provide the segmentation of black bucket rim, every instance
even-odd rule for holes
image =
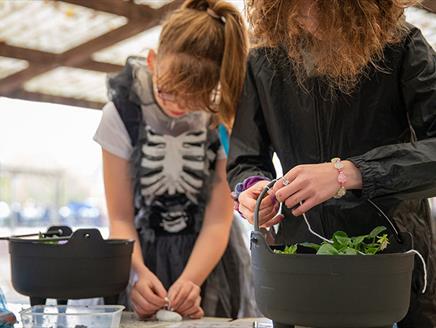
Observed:
[[[68,228],[71,233],[67,234],[62,234],[58,237],[52,238],[34,238],[14,236],[9,237],[9,242],[15,243],[34,244],[48,246],[63,247],[67,247],[73,245],[77,242],[80,242],[81,240],[88,239],[94,242],[102,243],[107,245],[114,244],[129,244],[134,243],[134,239],[124,239],[118,238],[104,239],[101,234],[98,228],[79,228],[73,232],[71,228],[66,226],[62,226],[61,228]],[[47,234],[51,231],[60,227],[56,226],[52,226],[47,229]],[[63,240],[63,243],[50,243],[53,242],[59,242]]]
[[[254,230],[252,231],[252,235],[256,232],[261,233],[260,229],[259,220],[260,205],[265,195],[271,188],[279,179],[273,179],[265,186],[257,198],[254,213],[253,224]],[[388,217],[381,208],[370,199],[366,200],[374,207],[381,217],[383,217],[389,225],[391,231],[392,231],[394,236],[398,243],[402,244],[403,240],[401,236],[399,228],[396,226],[395,222]],[[413,240],[412,235],[408,232],[402,232],[409,234],[411,239],[410,250],[402,252],[398,252],[399,254],[403,253],[407,253],[409,251],[413,249]],[[274,253],[274,255],[290,255],[288,254],[280,254]],[[386,254],[375,254],[379,256],[382,255],[388,255]],[[252,241],[252,237],[250,237],[250,244]],[[306,217],[305,217],[307,225],[308,223]],[[271,249],[267,243],[266,243],[269,249]],[[294,255],[302,255],[300,254],[291,254]],[[262,238],[265,237],[261,234]],[[330,256],[336,256],[334,255],[327,255]],[[337,255],[340,256],[346,256],[344,255]]]

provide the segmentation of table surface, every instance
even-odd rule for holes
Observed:
[[[150,328],[254,328],[252,327],[261,328],[273,328],[272,323],[270,320],[263,318],[247,318],[235,320],[224,318],[214,318],[208,317],[198,320],[184,320],[180,322],[171,322],[143,321],[139,321],[136,315],[130,312],[124,312],[121,323],[120,328],[139,328],[143,327]]]
[[[180,322],[174,322],[144,321],[139,320],[135,314],[131,312],[123,312],[120,328],[255,328],[272,328],[272,322],[265,318],[247,318],[235,320],[227,318],[216,318],[208,317],[198,320],[184,320]],[[19,312],[23,309],[28,308],[30,305],[8,303],[7,308],[15,314],[18,320],[20,320]],[[18,328],[22,328],[22,324],[18,323],[13,327]]]

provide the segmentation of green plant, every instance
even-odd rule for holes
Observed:
[[[280,254],[296,254],[297,252],[298,245],[310,248],[315,249],[317,255],[373,255],[385,249],[389,244],[389,240],[386,234],[380,234],[387,229],[383,226],[378,226],[369,233],[370,234],[354,237],[350,237],[343,231],[339,231],[335,232],[332,238],[332,243],[324,241],[320,244],[308,243],[301,243],[287,246],[282,250],[274,250],[275,253]]]
[[[42,242],[42,243],[47,244],[58,244],[58,242],[57,240],[53,240],[54,237],[56,237],[57,236],[48,237],[46,237],[43,233],[39,232],[38,235],[38,239],[43,241]],[[50,240],[45,240],[48,239]]]

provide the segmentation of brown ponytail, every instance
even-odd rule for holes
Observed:
[[[158,51],[158,58],[167,60],[167,68],[158,78],[158,82],[164,91],[178,95],[180,100],[189,108],[200,108],[217,114],[220,122],[221,120],[229,129],[232,125],[238,100],[240,96],[245,77],[246,60],[248,51],[248,38],[244,21],[238,10],[232,5],[222,0],[186,0],[180,9],[171,14],[164,24],[161,34]],[[219,83],[221,91],[221,96],[218,108],[213,103],[211,95]]]

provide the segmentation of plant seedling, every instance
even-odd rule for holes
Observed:
[[[360,236],[352,237],[348,236],[346,232],[340,231],[335,232],[332,238],[332,243],[324,241],[320,244],[308,243],[301,243],[287,246],[282,250],[274,250],[275,253],[280,254],[296,254],[297,252],[298,245],[314,249],[317,255],[374,255],[385,249],[389,244],[389,240],[387,234],[382,234],[387,228],[383,226],[378,226],[372,230],[369,234]]]

